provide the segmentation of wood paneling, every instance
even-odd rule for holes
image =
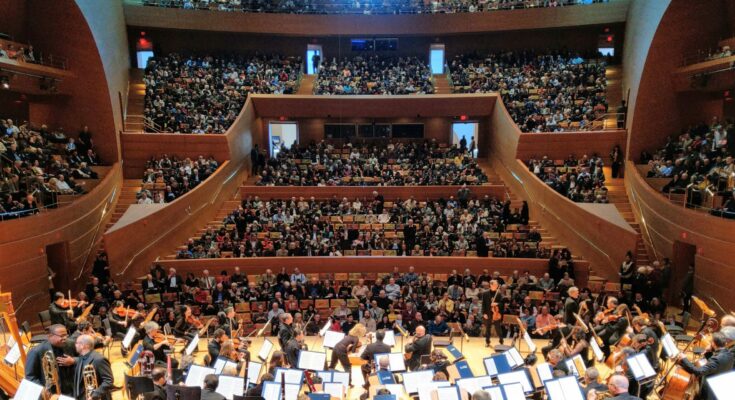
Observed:
[[[619,145],[625,149],[627,131],[623,130],[610,131],[567,133],[524,133],[520,135],[516,158],[526,161],[532,158],[540,158],[547,155],[550,159],[565,159],[571,154],[578,158],[587,155],[596,154],[608,161],[608,155],[615,145]]]
[[[682,207],[671,203],[660,193],[649,186],[632,163],[628,162],[625,179],[626,188],[633,205],[633,209],[641,223],[642,230],[649,235],[657,257],[673,257],[674,242],[679,241],[697,246],[697,252],[695,260],[695,292],[705,299],[712,295],[727,309],[735,309],[735,299],[732,295],[731,278],[735,272],[735,263],[732,257],[735,252],[735,221],[723,219]],[[681,288],[682,278],[673,277],[671,283],[671,290],[677,293]]]
[[[407,272],[410,266],[414,266],[417,272],[440,273],[449,274],[453,268],[461,272],[468,267],[474,274],[481,273],[484,268],[491,272],[498,271],[503,275],[510,275],[515,269],[522,273],[527,270],[533,275],[540,277],[548,271],[548,260],[542,259],[458,257],[266,257],[264,258],[239,258],[188,260],[167,260],[156,262],[166,269],[173,267],[182,275],[191,272],[198,276],[207,268],[214,277],[225,269],[231,276],[236,266],[245,274],[260,274],[271,268],[275,273],[285,266],[288,272],[297,267],[304,273],[392,272],[395,266],[402,272]],[[575,262],[575,283],[583,287],[587,284],[589,273],[589,263],[585,261]]]
[[[85,283],[87,275],[81,273],[84,261],[95,256],[92,246],[98,236],[102,234],[104,225],[111,215],[111,211],[114,204],[113,196],[121,185],[122,175],[120,164],[115,164],[99,184],[89,193],[77,199],[70,205],[33,216],[16,220],[4,221],[0,230],[0,285],[13,291],[16,307],[27,298],[30,298],[21,309],[21,317],[34,323],[38,320],[35,314],[49,305],[48,293],[47,264],[45,247],[50,244],[68,242],[68,259],[64,265],[51,265],[57,271],[57,283],[64,287],[79,288]]]
[[[635,248],[636,234],[581,208],[570,200],[560,195],[531,173],[522,161],[516,159],[519,142],[523,136],[507,112],[502,102],[497,102],[491,123],[492,127],[490,149],[490,158],[497,172],[511,189],[513,193],[528,201],[532,219],[537,221],[572,250],[573,254],[581,255],[589,262],[596,275],[611,279],[617,278],[618,265],[623,259],[625,252]],[[582,154],[586,152],[585,146],[589,143],[582,141],[576,145],[569,143],[566,153]],[[524,140],[533,140],[536,135],[528,135]]]
[[[451,196],[456,196],[461,186],[387,186],[383,187],[373,186],[339,186],[315,187],[262,186],[242,186],[240,190],[242,199],[252,196],[257,196],[263,199],[289,199],[293,197],[299,197],[321,199],[330,199],[336,195],[341,200],[344,196],[352,201],[356,198],[365,199],[373,199],[373,191],[382,194],[387,201],[393,201],[397,199],[405,200],[412,196],[419,201],[430,199],[434,200],[441,198],[447,199]],[[479,185],[477,186],[469,186],[473,198],[482,198],[488,196],[503,199],[505,194],[505,187],[501,185]]]
[[[407,15],[324,15],[268,14],[209,11],[199,11],[145,7],[129,4],[125,5],[126,21],[130,26],[212,31],[257,33],[279,35],[314,36],[349,35],[431,35],[555,28],[585,25],[598,25],[625,22],[629,0],[613,0],[608,4],[604,4],[570,7],[549,8],[473,13]]]

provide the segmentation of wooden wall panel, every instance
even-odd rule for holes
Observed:
[[[308,198],[313,196],[317,199],[330,199],[336,195],[339,199],[345,197],[351,200],[356,198],[365,199],[373,199],[372,192],[376,191],[384,196],[387,201],[399,199],[405,200],[412,196],[419,201],[430,199],[448,198],[456,195],[461,186],[388,186],[384,187],[372,186],[343,186],[309,187],[267,186],[243,186],[240,190],[242,199],[252,196],[257,196],[263,199],[289,199],[293,197],[303,197]],[[501,185],[470,186],[472,198],[482,198],[486,195],[492,197],[503,199],[505,194],[505,187]]]
[[[617,278],[618,265],[622,260],[626,251],[636,248],[636,234],[583,209],[573,202],[557,193],[531,173],[522,161],[515,158],[523,136],[507,112],[502,102],[498,102],[494,110],[490,148],[490,158],[495,170],[516,195],[528,201],[532,219],[537,221],[570,248],[574,254],[583,256],[590,264],[596,275],[611,279]],[[578,154],[585,152],[585,142],[581,142],[576,146],[569,144],[567,151]],[[523,140],[533,140],[536,135],[529,135]],[[614,242],[608,239],[615,237]]]
[[[136,6],[132,4],[125,4],[126,21],[130,26],[211,31],[256,33],[278,35],[313,36],[354,35],[434,35],[543,29],[619,23],[625,21],[629,0],[613,0],[608,4],[568,7],[533,9],[477,13],[403,15],[325,15],[269,14],[207,11],[196,11]]]
[[[450,273],[453,268],[461,272],[468,267],[474,274],[481,273],[484,268],[491,272],[498,271],[503,275],[509,275],[515,270],[522,272],[526,270],[539,278],[548,271],[548,259],[523,259],[464,257],[267,257],[263,258],[239,258],[188,260],[167,260],[156,262],[166,269],[173,267],[182,275],[191,272],[199,276],[203,269],[208,269],[213,276],[219,275],[220,271],[226,270],[231,275],[235,267],[239,267],[241,272],[249,274],[262,274],[268,269],[278,272],[282,266],[290,271],[297,266],[304,273],[390,272],[397,266],[401,272],[407,272],[410,266],[414,266],[417,272],[440,273]],[[575,264],[576,284],[584,287],[587,283],[589,275],[589,262],[581,261]]]
[[[632,201],[634,211],[641,222],[641,226],[645,233],[649,234],[655,252],[658,257],[672,257],[674,242],[679,241],[697,246],[695,262],[695,292],[705,299],[712,295],[727,309],[735,309],[735,299],[732,295],[731,278],[735,272],[735,263],[731,255],[735,253],[735,222],[681,207],[670,202],[661,194],[648,185],[633,164],[629,161],[625,178],[626,188]],[[671,288],[676,294],[681,288],[681,278],[672,278]]]
[[[230,159],[230,152],[228,144],[228,139],[224,134],[210,135],[175,134],[122,133],[121,138],[124,163],[124,174],[127,179],[142,178],[146,162],[153,157],[159,157],[164,154],[175,155],[179,157],[186,157],[195,158],[201,155],[213,157],[220,162]]]
[[[116,163],[98,185],[89,193],[79,198],[69,205],[33,216],[16,220],[4,221],[0,230],[0,284],[4,288],[8,288],[13,292],[15,306],[28,299],[20,312],[21,318],[36,323],[36,313],[48,306],[48,290],[46,246],[55,243],[68,242],[68,258],[63,266],[54,265],[57,275],[57,287],[80,288],[86,281],[87,274],[82,272],[84,261],[95,256],[93,246],[95,239],[101,235],[106,221],[111,217],[114,204],[114,197],[122,183],[122,174],[120,165]]]
[[[577,157],[596,154],[602,157],[607,163],[609,159],[608,155],[615,145],[620,145],[624,151],[627,132],[623,130],[615,130],[613,131],[587,132],[573,133],[525,133],[521,134],[518,145],[517,158],[526,161],[532,158],[540,158],[546,155],[553,159],[566,159],[570,153]]]

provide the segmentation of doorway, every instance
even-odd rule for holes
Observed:
[[[436,75],[444,73],[445,58],[445,44],[432,44],[430,48],[430,66],[432,73]]]
[[[687,275],[689,265],[695,265],[696,253],[697,249],[695,245],[680,241],[674,241],[671,262],[671,277],[684,277]],[[677,298],[682,288],[682,280],[678,280],[672,279],[669,283],[669,288],[668,299],[670,304],[673,299]]]
[[[293,121],[286,121],[284,122],[271,122],[269,125],[269,139],[270,153],[271,157],[276,157],[281,148],[290,149],[293,145],[298,144],[298,124]]]
[[[314,44],[308,44],[307,47],[306,61],[307,69],[306,73],[309,75],[317,74],[318,72],[319,66],[324,59],[322,51],[322,46]]]
[[[452,124],[452,144],[460,145],[463,138],[465,141],[466,148],[471,149],[472,157],[476,158],[478,145],[477,142],[477,138],[479,126],[478,122],[456,122]]]
[[[70,283],[72,273],[69,269],[68,250],[68,242],[61,242],[52,244],[46,246],[45,251],[47,258],[47,266],[50,274],[53,275],[53,279],[49,280],[49,290],[54,290],[58,291],[60,288],[69,287],[71,282]]]

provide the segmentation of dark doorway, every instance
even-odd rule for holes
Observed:
[[[672,264],[671,277],[682,277],[682,279],[675,279],[671,281],[669,297],[676,302],[670,304],[678,307],[681,293],[684,282],[683,277],[687,276],[689,265],[694,265],[695,263],[696,251],[697,249],[695,245],[679,241],[674,241],[672,255]]]
[[[55,276],[52,281],[54,290],[57,291],[70,287],[71,271],[69,271],[68,246],[68,242],[60,242],[52,244],[46,246],[47,264],[50,270]]]

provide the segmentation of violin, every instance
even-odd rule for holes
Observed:
[[[118,306],[112,310],[113,312],[114,313],[120,317],[124,317],[135,318],[138,314],[137,310],[130,309],[122,306]]]
[[[563,328],[567,326],[566,324],[560,323],[556,323],[558,324],[553,324],[542,327],[532,331],[536,334],[543,334],[558,328]]]
[[[204,326],[202,322],[197,318],[193,315],[188,315],[190,316],[186,317],[186,322],[194,327],[198,329],[200,329]]]
[[[65,299],[58,300],[57,305],[58,305],[62,308],[75,308],[89,304],[85,301],[81,301],[76,299]]]
[[[155,343],[167,342],[169,345],[173,345],[182,340],[174,337],[169,337],[163,333],[159,332],[156,332],[152,337]]]

